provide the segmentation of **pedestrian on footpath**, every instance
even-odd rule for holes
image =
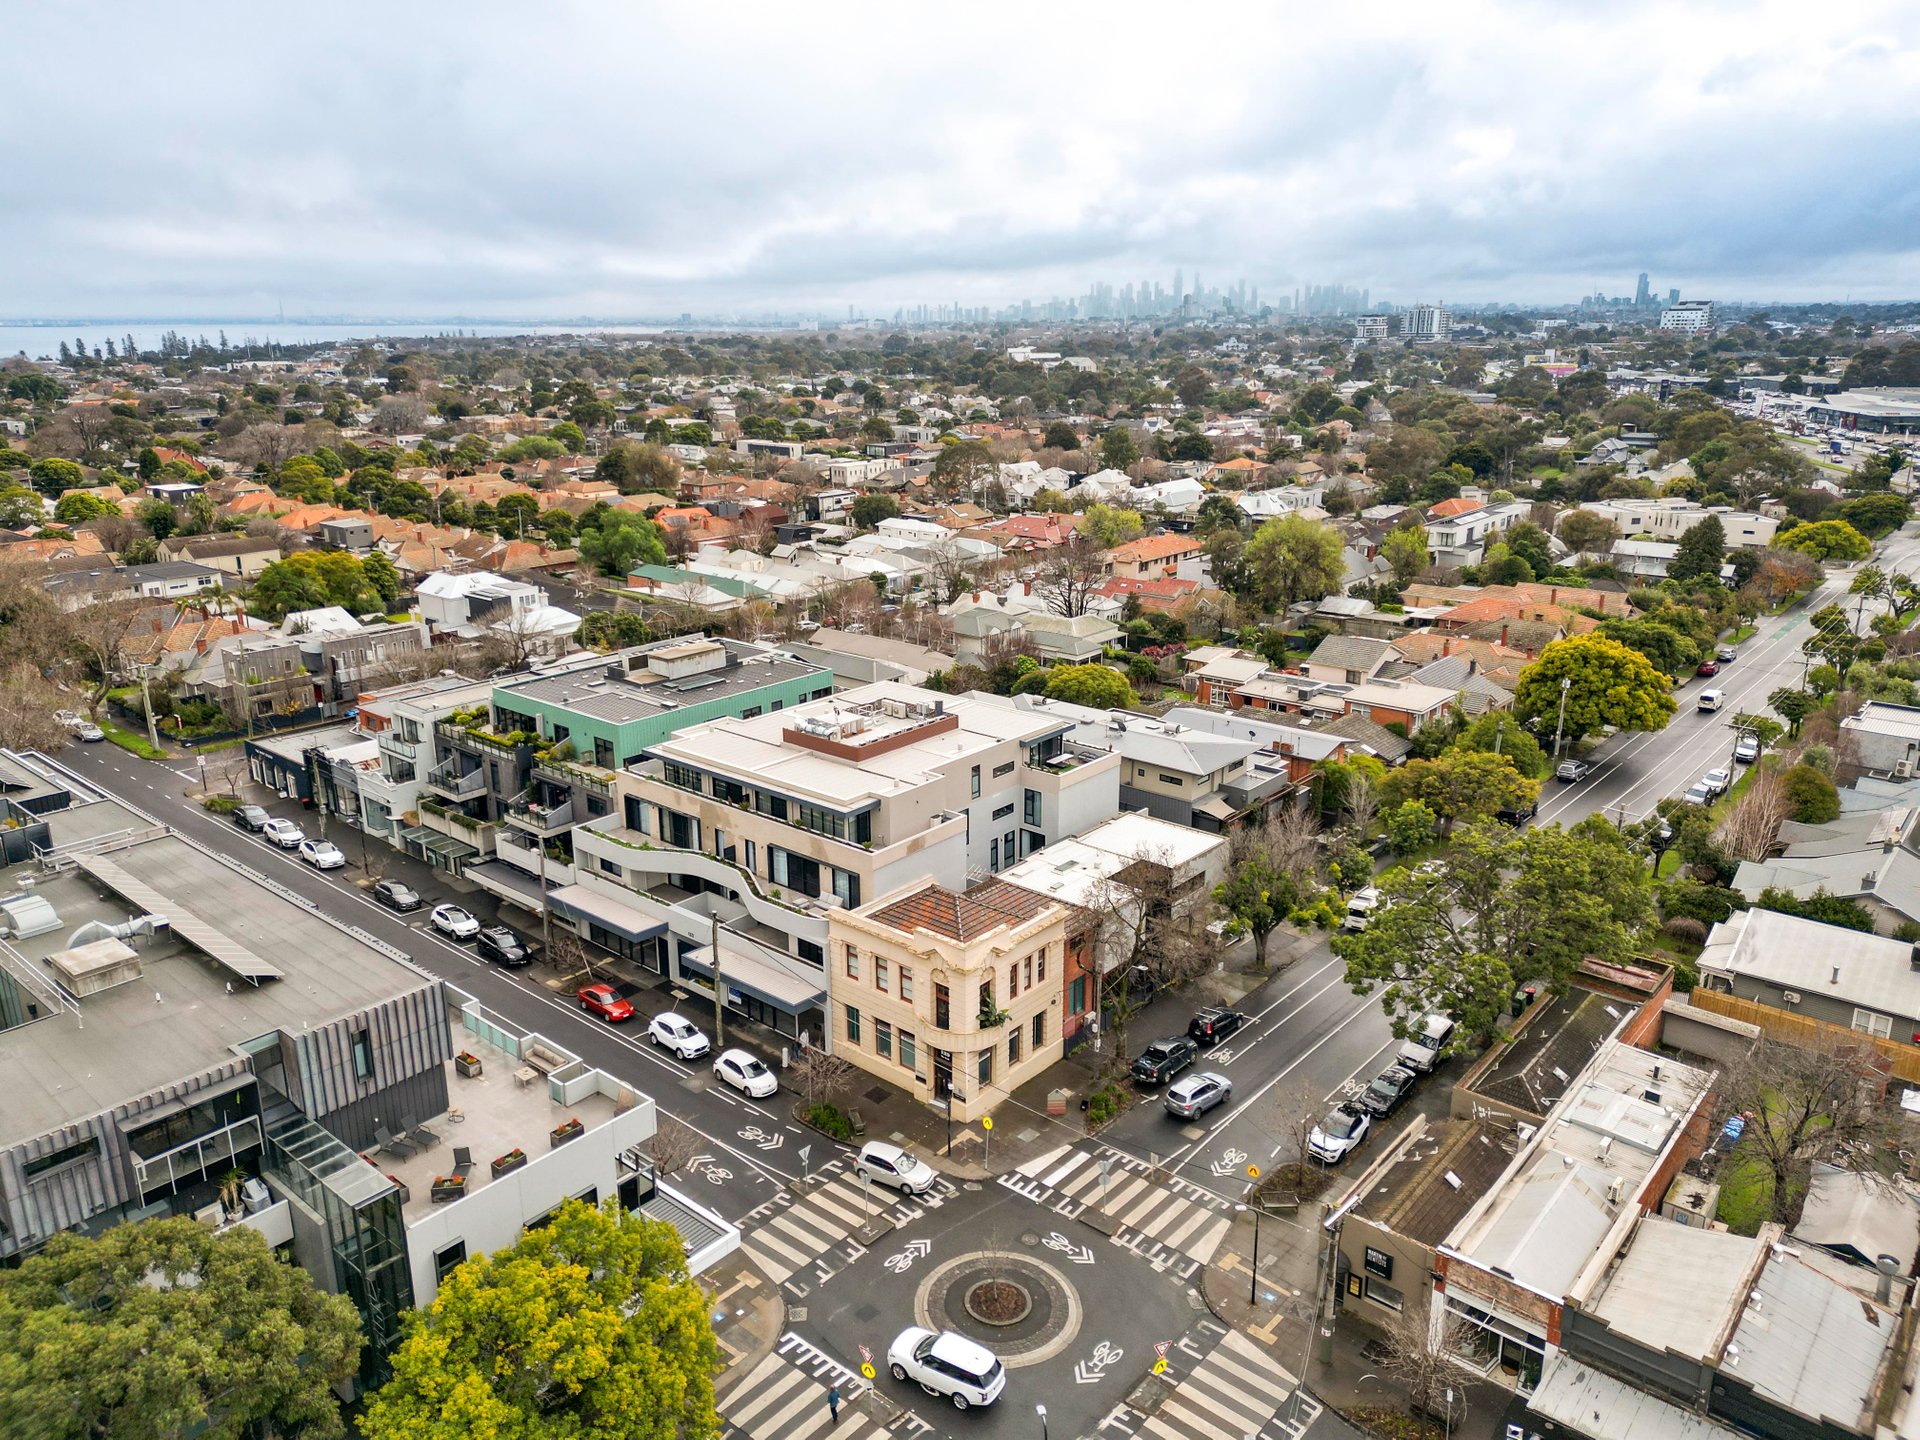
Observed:
[[[841,1401],[841,1392],[836,1384],[830,1390],[827,1398],[830,1412],[830,1422],[836,1424]]]

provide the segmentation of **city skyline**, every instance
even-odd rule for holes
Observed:
[[[1484,0],[1439,12],[1410,5],[1348,21],[1222,5],[1202,13],[1201,40],[1231,52],[1197,85],[1158,84],[1138,41],[1150,12],[1108,11],[1098,28],[1050,11],[982,8],[931,51],[912,17],[873,14],[826,38],[806,19],[771,7],[702,14],[475,6],[467,26],[350,3],[327,16],[286,13],[188,29],[138,10],[106,28],[48,6],[19,16],[11,91],[23,123],[0,128],[14,202],[0,218],[0,312],[14,316],[377,315],[514,318],[890,313],[906,303],[994,308],[1086,296],[1090,285],[1165,287],[1174,271],[1274,303],[1315,282],[1366,288],[1374,300],[1559,305],[1650,272],[1688,296],[1893,300],[1920,295],[1920,162],[1904,133],[1920,92],[1920,14],[1892,3],[1847,3],[1813,36],[1788,6],[1634,5],[1582,16]],[[192,103],[72,83],[87,72],[178,76]],[[1060,84],[1002,63],[1010,36],[1030,55],[1062,57]],[[1236,66],[1231,56],[1342,57],[1339,65]],[[1634,64],[1566,66],[1631,44]],[[1872,167],[1835,164],[1838,154],[1875,154]]]

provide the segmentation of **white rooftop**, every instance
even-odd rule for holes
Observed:
[[[1912,965],[1913,946],[1909,943],[1768,910],[1749,909],[1713,926],[1699,960],[1701,970],[1763,981],[1772,985],[1814,993],[1900,1017],[1920,1015],[1920,973]]]

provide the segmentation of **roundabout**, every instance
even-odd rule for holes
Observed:
[[[1077,1290],[1064,1273],[1046,1262],[1010,1251],[993,1249],[979,1251],[951,1260],[932,1271],[917,1289],[914,1306],[918,1323],[933,1330],[953,1330],[990,1347],[1009,1369],[1037,1365],[1053,1358],[1075,1343],[1085,1311]]]

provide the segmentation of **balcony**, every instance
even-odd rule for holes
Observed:
[[[443,724],[436,726],[437,737],[443,742],[459,749],[478,754],[490,753],[513,758],[516,762],[532,748],[532,741],[518,741],[483,731],[466,729],[458,726]]]
[[[508,804],[506,815],[507,823],[539,835],[551,835],[568,829],[577,822],[574,804],[571,798],[556,806],[548,806],[517,798]]]
[[[573,762],[549,760],[537,760],[531,769],[533,777],[560,788],[585,790],[611,802],[615,794],[614,773],[597,766],[589,766]]]
[[[439,794],[459,802],[470,800],[484,794],[487,782],[484,772],[478,769],[462,774],[458,758],[427,771],[424,782],[427,788]]]

